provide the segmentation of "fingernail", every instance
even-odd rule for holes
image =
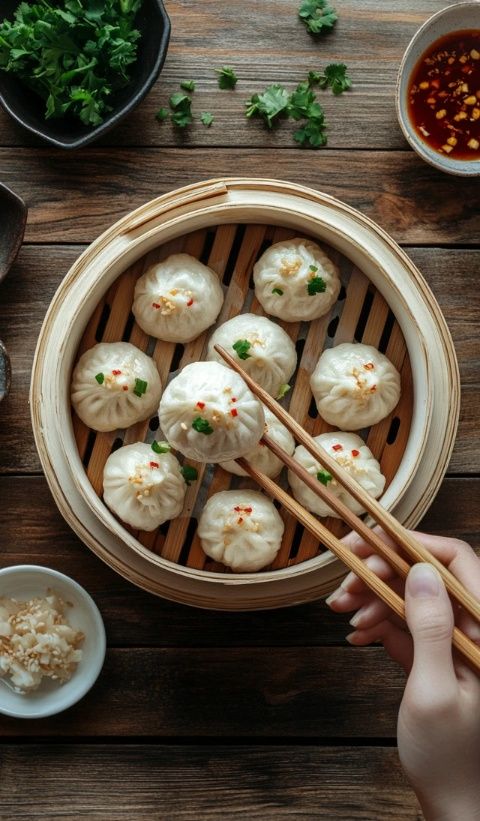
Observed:
[[[345,637],[345,639],[346,641],[351,644],[355,644],[353,640],[355,635],[355,631],[354,631],[350,633]]]
[[[337,599],[342,595],[343,595],[343,590],[342,592],[341,588],[337,588],[325,601],[326,605],[329,606]]]
[[[348,621],[351,626],[356,628],[359,624],[362,618],[363,612],[363,608],[362,608]]]
[[[356,577],[354,573],[350,572],[344,579],[339,587],[343,590],[347,590],[349,586]]]
[[[408,590],[411,596],[415,598],[426,598],[439,595],[440,589],[440,580],[439,575],[433,566],[426,563],[417,563],[411,567],[408,577]]]

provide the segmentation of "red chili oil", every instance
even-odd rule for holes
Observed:
[[[440,153],[458,160],[478,160],[480,156],[480,30],[455,32],[437,40],[418,62],[412,74],[409,91],[409,115],[419,137],[432,148]]]

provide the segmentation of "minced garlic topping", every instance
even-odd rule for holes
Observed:
[[[302,265],[302,259],[298,257],[294,258],[282,257],[281,264],[279,270],[280,275],[286,277],[292,276],[298,273]]]
[[[67,605],[57,596],[49,591],[45,598],[36,598],[22,602],[6,597],[0,597],[0,677],[6,676],[17,693],[27,694],[37,689],[44,677],[64,683],[70,679],[82,657],[82,652],[79,648],[84,639],[84,634],[73,629],[64,618]]]

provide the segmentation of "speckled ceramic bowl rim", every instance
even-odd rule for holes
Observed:
[[[403,133],[409,144],[417,154],[429,164],[446,173],[465,177],[480,176],[480,161],[462,161],[462,166],[458,165],[459,161],[454,161],[448,157],[429,150],[426,144],[417,136],[411,123],[401,94],[407,63],[412,51],[416,45],[423,41],[423,46],[420,50],[420,56],[430,47],[440,35],[427,36],[429,31],[439,19],[446,15],[468,8],[477,9],[480,16],[480,0],[469,0],[469,2],[463,2],[450,5],[439,11],[425,21],[412,38],[405,51],[398,71],[396,87],[396,109],[398,121]],[[458,31],[464,30],[469,26],[459,26]],[[454,32],[458,29],[453,25],[450,32]]]

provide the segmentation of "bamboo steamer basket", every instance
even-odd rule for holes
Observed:
[[[124,433],[94,434],[72,415],[69,397],[71,373],[78,356],[97,341],[129,340],[154,356],[164,385],[169,373],[203,357],[210,330],[184,347],[151,340],[134,324],[130,311],[135,281],[150,263],[182,249],[208,263],[227,283],[225,304],[218,321],[224,321],[242,310],[262,312],[252,293],[250,275],[255,258],[273,241],[301,234],[319,241],[341,266],[344,289],[332,314],[307,325],[281,323],[294,340],[301,355],[289,410],[313,435],[329,429],[313,409],[307,380],[323,347],[355,338],[383,348],[402,373],[402,398],[391,416],[368,431],[367,442],[380,461],[388,483],[381,503],[411,528],[419,522],[436,494],[451,455],[458,421],[460,394],[458,369],[453,344],[444,318],[424,279],[404,252],[381,228],[357,211],[327,195],[291,183],[271,180],[232,178],[198,183],[159,197],[123,218],[98,238],[73,265],[54,296],[40,333],[33,366],[30,401],[34,436],[46,477],[60,512],[85,544],[122,576],[154,594],[199,607],[229,610],[274,608],[307,601],[329,593],[344,574],[343,566],[282,511],[286,526],[283,544],[274,564],[264,572],[236,574],[206,560],[195,532],[197,515],[209,493],[228,488],[252,486],[249,480],[234,478],[219,468],[210,468],[188,489],[182,517],[152,533],[138,533],[120,523],[103,504],[101,481],[104,461],[119,444],[154,438],[159,419],[135,425]],[[345,531],[337,519],[327,523],[338,535]]]

